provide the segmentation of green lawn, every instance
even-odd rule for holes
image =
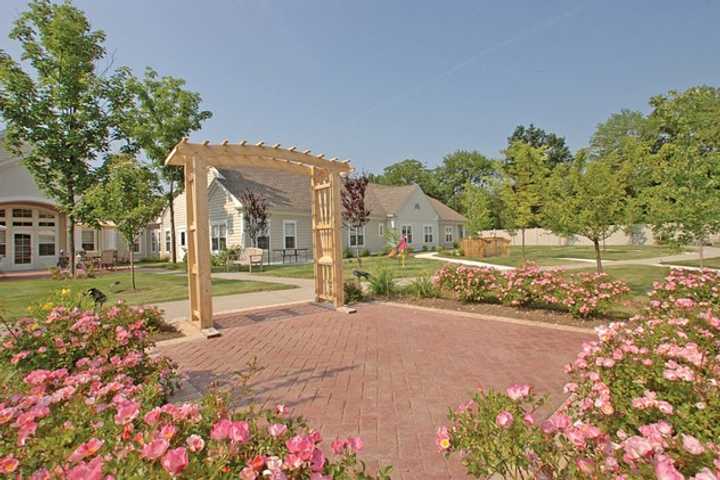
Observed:
[[[562,247],[542,246],[527,246],[526,251],[527,260],[537,263],[542,266],[553,266],[576,263],[563,258],[574,258],[594,260],[596,255],[592,246],[566,246]],[[608,246],[602,252],[602,260],[627,260],[658,257],[677,254],[678,250],[670,247],[662,246]],[[509,256],[503,257],[471,258],[472,259],[499,265],[520,266],[523,262],[522,252],[520,246],[512,246]]]
[[[378,272],[383,269],[391,270],[396,278],[413,277],[424,275],[431,275],[445,263],[436,260],[420,259],[413,257],[407,258],[404,267],[400,266],[400,261],[396,258],[390,258],[383,256],[377,256],[375,257],[366,257],[362,258],[362,266],[358,266],[356,259],[346,259],[343,261],[344,273],[344,278],[351,278],[352,270],[360,270],[369,272],[373,274]],[[258,271],[259,274],[272,276],[298,278],[314,278],[313,264],[294,265],[281,265],[265,266],[263,272]]]
[[[161,274],[142,272],[136,272],[137,291],[130,288],[130,275],[127,271],[100,275],[96,278],[63,281],[48,279],[40,279],[5,281],[0,282],[0,304],[9,318],[16,318],[23,315],[28,305],[45,300],[53,291],[63,288],[70,288],[76,291],[83,291],[93,287],[97,288],[107,295],[109,303],[121,299],[131,304],[151,304],[168,301],[187,299],[187,275],[169,273]],[[238,280],[213,279],[212,283],[214,296],[294,288],[292,285],[274,283]]]
[[[703,266],[706,268],[711,268],[720,269],[720,257],[713,257],[704,259]],[[687,260],[685,261],[676,261],[671,263],[667,262],[662,262],[663,264],[685,266],[700,267],[700,260]]]

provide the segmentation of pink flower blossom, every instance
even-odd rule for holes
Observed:
[[[139,412],[139,404],[136,402],[131,400],[127,400],[120,403],[120,404],[117,408],[117,412],[115,416],[115,422],[119,425],[125,425],[131,422],[138,416]]]
[[[666,456],[662,455],[657,458],[655,465],[655,472],[657,480],[684,480],[685,477],[676,469],[672,460]]]
[[[19,465],[19,461],[12,455],[10,455],[0,458],[0,473],[9,474],[15,472]]]
[[[143,446],[142,451],[142,457],[151,460],[155,460],[163,456],[168,449],[170,444],[166,439],[162,438],[156,438]]]
[[[531,388],[530,385],[524,384],[515,384],[508,387],[506,391],[507,395],[514,401],[522,399],[528,396],[530,393]]]
[[[272,424],[268,426],[268,433],[273,437],[277,437],[281,435],[287,431],[287,426],[283,424],[279,424],[275,423],[277,424]]]
[[[505,429],[510,428],[513,422],[513,416],[510,412],[506,411],[501,411],[496,417],[496,425],[501,428]]]
[[[220,441],[229,438],[230,432],[232,425],[232,421],[225,419],[221,419],[213,425],[210,435],[211,439]]]
[[[186,438],[186,443],[191,451],[196,453],[202,451],[205,445],[203,438],[195,434],[193,434]]]
[[[249,424],[244,421],[236,421],[231,424],[229,431],[228,436],[232,442],[237,443],[244,443],[248,441],[250,437]]]
[[[75,463],[88,457],[93,456],[97,453],[102,446],[104,442],[96,438],[92,438],[86,442],[82,444],[68,457],[68,461]]]
[[[182,472],[188,465],[188,458],[186,449],[182,447],[169,450],[162,458],[161,463],[164,469],[172,476],[176,476]]]
[[[440,451],[447,451],[450,447],[450,438],[449,433],[447,427],[443,426],[439,427],[436,433],[435,443]],[[341,453],[335,450],[335,446],[333,446],[334,453]]]
[[[688,452],[694,455],[699,455],[705,452],[705,449],[700,441],[696,438],[690,435],[684,434],[682,436],[682,444],[684,449]]]

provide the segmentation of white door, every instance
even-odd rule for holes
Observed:
[[[33,250],[32,245],[32,234],[23,232],[21,233],[13,233],[13,264],[15,270],[28,270],[33,268],[33,258],[32,254]]]

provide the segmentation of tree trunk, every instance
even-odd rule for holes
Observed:
[[[136,288],[135,278],[134,261],[134,255],[133,250],[134,246],[132,241],[128,243],[130,244],[129,252],[130,265],[131,275],[131,281],[132,289],[135,290]]]
[[[701,240],[699,246],[699,264],[701,269],[705,268],[704,267],[704,242],[705,241]]]
[[[593,241],[596,257],[596,262],[597,272],[602,274],[603,270],[601,258],[601,254],[600,243],[598,239],[593,239]]]
[[[525,228],[521,228],[521,239],[522,237],[521,244],[521,248],[523,260],[523,263],[527,262],[526,261],[525,241]]]
[[[174,183],[175,182],[171,181],[169,187],[169,209],[170,213],[171,245],[171,260],[173,264],[177,263],[176,238],[175,216],[174,207]]]
[[[75,252],[75,221],[73,217],[69,216],[68,218],[69,222],[69,243],[68,247],[69,261],[71,270],[71,274],[74,279],[76,273]]]

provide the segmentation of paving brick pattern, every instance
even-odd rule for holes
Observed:
[[[504,388],[508,383],[527,382],[551,396],[550,406],[557,406],[562,400],[562,386],[566,379],[561,367],[573,358],[586,334],[375,304],[363,304],[356,314],[348,315],[309,305],[217,318],[223,336],[210,340],[201,339],[159,348],[162,353],[175,359],[187,375],[193,392],[203,391],[214,382],[229,384],[238,381],[234,372],[243,371],[254,356],[264,369],[249,382],[254,394],[241,403],[286,404],[320,430],[328,443],[337,436],[360,435],[366,444],[362,456],[373,469],[379,464],[394,464],[394,479],[447,479],[466,478],[457,458],[446,462],[436,450],[433,437],[437,427],[444,423],[448,408],[468,399],[478,385]]]

